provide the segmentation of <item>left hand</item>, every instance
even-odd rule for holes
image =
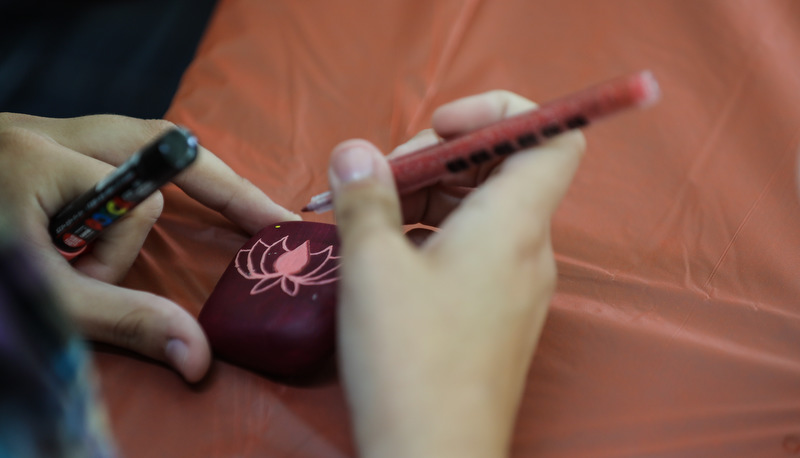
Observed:
[[[54,248],[48,230],[49,220],[64,206],[106,176],[135,152],[173,125],[164,120],[143,120],[111,115],[102,115],[65,119],[52,119],[0,112],[0,190],[6,210],[13,215],[45,273],[53,283],[60,301],[88,338],[116,345],[171,364],[189,381],[199,380],[208,369],[211,358],[208,342],[196,320],[178,304],[161,297],[116,286],[128,271],[163,207],[163,196],[156,192],[94,240],[92,249],[70,264]],[[201,147],[196,162],[174,180],[187,194],[209,207],[220,212],[249,232],[254,233],[272,222],[300,219],[297,215],[272,202],[264,193],[239,175],[209,151]]]

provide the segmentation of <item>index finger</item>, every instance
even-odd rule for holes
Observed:
[[[193,166],[177,176],[173,181],[189,195],[206,206],[217,211],[249,232],[254,234],[266,226],[275,222],[301,220],[300,216],[277,204],[262,191],[248,180],[238,174],[214,154],[201,146],[198,151],[198,157]]]
[[[535,103],[523,97],[508,91],[497,90],[458,99],[441,106],[434,113],[432,119],[432,128],[424,130],[403,144],[394,149],[388,158],[393,159],[490,125],[507,118],[535,108]],[[502,158],[496,157],[459,173],[449,174],[441,179],[438,184],[424,188],[403,196],[402,203],[406,223],[411,224],[419,222],[437,227],[453,210],[459,206],[464,196],[481,183],[493,172]]]
[[[505,119],[533,109],[537,107],[535,103],[517,94],[503,90],[496,90],[465,97],[443,105],[436,110],[432,117],[432,126],[437,135],[446,140],[463,135],[493,124]],[[446,177],[441,183],[451,186],[475,187],[484,182],[502,160],[502,158],[493,158],[469,170]]]
[[[198,158],[191,167],[177,176],[173,181],[191,197],[208,207],[219,212],[252,234],[274,222],[300,219],[300,217],[277,204],[253,184],[238,174],[214,154],[201,146],[198,150]],[[21,115],[14,120],[15,124],[34,130],[69,148],[116,166],[120,165],[135,152],[170,128],[175,127],[173,123],[162,120],[146,120],[114,115],[97,115],[64,119],[52,119]]]
[[[572,132],[555,138],[541,146],[518,152],[496,167],[494,173],[484,184],[465,199],[458,210],[451,214],[442,226],[436,249],[445,251],[450,256],[468,246],[479,246],[490,242],[495,249],[492,254],[501,256],[512,255],[529,244],[545,240],[549,230],[550,219],[566,191],[577,168],[585,148],[585,140],[580,132]],[[512,93],[500,90],[475,98],[466,102],[483,104],[486,108],[472,112],[493,114],[495,118],[506,116],[531,108],[533,104]],[[455,132],[461,128],[468,130],[475,128],[475,119],[481,120],[481,116],[469,115],[470,111],[456,110],[445,119],[439,119],[438,129],[444,133]],[[502,238],[496,235],[502,231]]]

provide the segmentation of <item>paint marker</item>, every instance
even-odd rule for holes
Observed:
[[[89,243],[105,229],[132,210],[137,205],[193,162],[197,156],[197,139],[187,129],[175,128],[168,131],[160,137],[136,153],[116,170],[88,191],[63,208],[51,220],[49,228],[54,244],[66,259],[71,260],[85,251]]]
[[[533,109],[438,144],[392,159],[390,164],[399,195],[405,195],[436,183],[449,174],[459,173],[486,162],[500,160],[518,151],[535,146],[564,132],[584,127],[597,120],[633,107],[647,107],[657,102],[660,96],[659,85],[650,71],[643,71],[635,74],[611,80],[556,100]],[[332,194],[328,191],[313,197],[303,211],[313,211],[321,213],[332,209]]]

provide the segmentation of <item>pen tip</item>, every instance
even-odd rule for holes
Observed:
[[[661,97],[661,90],[658,82],[652,72],[647,70],[640,73],[639,76],[641,82],[642,96],[639,105],[642,109],[648,107],[656,103]]]
[[[311,210],[308,205],[304,207],[301,210],[301,212],[307,212],[311,211]]]

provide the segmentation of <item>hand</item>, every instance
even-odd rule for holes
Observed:
[[[70,265],[54,248],[47,230],[49,219],[66,204],[87,190],[135,152],[173,125],[160,119],[147,121],[118,116],[104,115],[65,119],[51,119],[7,113],[0,115],[0,191],[6,207],[14,216],[59,295],[61,302],[88,338],[113,344],[171,364],[189,381],[197,381],[206,373],[211,359],[209,346],[204,334],[194,318],[180,306],[164,298],[115,286],[128,271],[163,207],[163,197],[158,191],[94,240],[93,249]],[[238,175],[209,151],[200,148],[196,162],[174,181],[189,195],[253,233],[270,223],[300,218],[274,203],[256,187]]]
[[[539,147],[512,156],[499,166],[459,177],[405,199],[402,214],[387,162],[375,147],[362,140],[347,141],[333,150],[330,177],[342,246],[338,334],[342,372],[360,451],[367,456],[501,456],[507,453],[516,412],[530,361],[541,330],[557,277],[550,239],[550,218],[567,189],[585,148],[581,133],[569,133]],[[453,102],[438,109],[433,118],[433,131],[445,137],[465,132],[534,107],[533,103],[508,92],[495,91]],[[412,222],[416,218],[428,224],[442,222],[440,229],[417,248],[402,235],[401,221]],[[461,202],[463,194],[446,192],[452,186],[476,185],[485,182]],[[399,148],[399,154],[419,147],[420,136],[414,145]],[[436,138],[425,132],[424,143]]]

